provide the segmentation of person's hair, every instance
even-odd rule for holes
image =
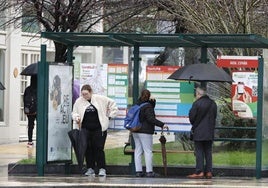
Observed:
[[[87,85],[83,85],[81,89],[81,91],[86,90],[90,92],[92,92],[92,89],[90,85],[86,84]]]
[[[144,90],[143,89],[141,93],[140,100],[141,102],[148,101],[150,98],[151,94],[149,90],[145,89]]]
[[[206,89],[203,87],[200,86],[196,88],[196,92],[200,95],[202,96],[206,95]]]

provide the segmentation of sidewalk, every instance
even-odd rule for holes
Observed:
[[[242,187],[240,188],[268,187],[268,178],[263,178],[257,181],[255,178],[227,177],[216,177],[212,179],[198,179],[194,180],[181,177],[177,177],[167,178],[163,177],[159,178],[138,178],[131,176],[115,176],[109,175],[106,177],[89,177],[77,175],[64,176],[60,175],[51,175],[42,177],[38,176],[20,176],[8,176],[7,169],[7,165],[10,163],[14,163],[22,159],[35,157],[35,147],[31,148],[26,148],[26,142],[19,143],[3,145],[0,145],[0,187],[111,187],[144,187],[148,188],[150,187],[154,188],[159,187],[159,188],[170,187],[208,187],[225,188]],[[109,137],[108,142],[111,148],[115,144],[121,144],[125,142],[127,134],[123,133],[119,133]]]

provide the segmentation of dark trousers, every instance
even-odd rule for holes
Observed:
[[[101,130],[97,131],[89,131],[88,147],[87,147],[85,159],[86,157],[86,160],[87,168],[91,168],[94,169],[96,165],[99,168],[97,169],[104,168],[105,170],[106,165],[105,158],[104,147],[106,140],[107,135],[107,131],[102,132]]]
[[[212,141],[194,141],[195,150],[196,164],[196,173],[198,174],[201,172],[212,172]],[[205,166],[204,164],[205,161]]]
[[[27,115],[28,121],[28,142],[32,142],[33,131],[34,127],[34,122],[36,119],[36,114],[34,115]]]

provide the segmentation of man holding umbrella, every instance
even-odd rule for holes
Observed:
[[[212,145],[214,137],[214,131],[216,122],[217,112],[217,106],[215,102],[207,96],[205,88],[197,87],[196,90],[196,100],[193,104],[189,112],[189,119],[192,126],[191,130],[192,134],[192,139],[194,142],[196,162],[196,168],[195,173],[187,176],[189,178],[212,178]],[[205,160],[205,165],[203,164]]]

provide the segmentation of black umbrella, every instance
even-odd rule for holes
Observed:
[[[0,90],[4,90],[5,89],[4,85],[0,82]]]
[[[38,71],[38,63],[33,63],[29,65],[19,74],[27,76],[37,75]]]
[[[161,144],[162,158],[164,170],[164,175],[167,176],[167,162],[166,149],[166,145],[165,147],[166,142],[166,138],[165,138],[163,130],[161,131],[161,135],[159,139],[159,140]],[[167,130],[168,131],[169,131],[168,127]],[[169,132],[168,133],[169,135]]]
[[[160,139],[159,140],[161,144],[162,155],[162,159],[164,168],[164,175],[167,176],[167,162],[166,153],[166,149],[165,145],[166,143],[166,139],[164,135],[161,135]]]
[[[221,68],[220,68],[213,64],[209,63],[208,64],[202,63],[197,63],[199,64],[194,64],[183,66],[185,67],[180,68],[173,73],[167,78],[170,79],[179,80],[192,81],[213,82],[233,82],[232,77]]]
[[[83,165],[85,156],[86,148],[87,150],[88,136],[88,131],[86,129],[82,129],[78,130],[79,129],[74,129],[70,131],[69,130],[68,135],[71,141],[75,153],[79,168],[81,171],[82,172]]]

